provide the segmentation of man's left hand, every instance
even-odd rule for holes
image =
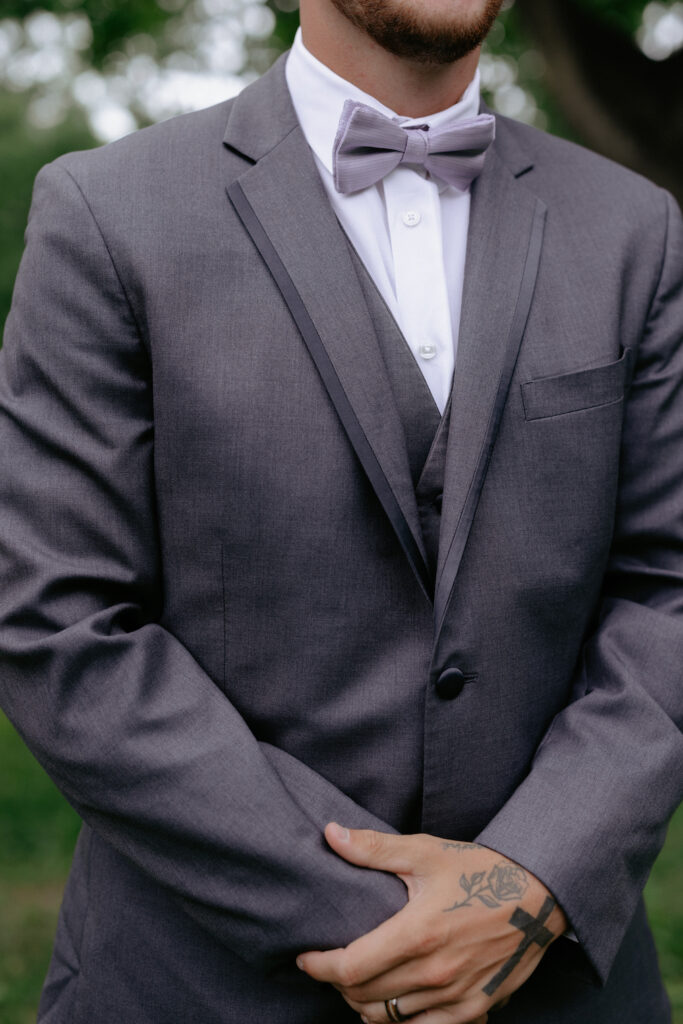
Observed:
[[[336,853],[355,865],[396,873],[408,887],[408,903],[401,911],[345,948],[323,952],[306,952],[296,959],[299,967],[315,979],[335,985],[352,1008],[371,1024],[387,1024],[386,1001],[397,998],[400,1017],[411,1017],[415,1024],[465,1024],[485,1018],[488,1011],[503,1001],[530,976],[550,943],[567,929],[567,919],[549,892],[537,878],[500,854],[478,844],[457,842],[426,835],[399,836],[366,830],[347,830],[330,823],[324,832],[328,843]]]

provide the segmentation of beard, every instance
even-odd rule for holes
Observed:
[[[491,28],[501,8],[503,0],[479,0],[480,9],[472,12],[455,11],[451,14],[429,17],[414,9],[414,0],[331,0],[335,7],[350,21],[386,50],[397,56],[428,65],[445,65],[461,59],[481,44]],[[454,8],[459,5],[453,0]]]

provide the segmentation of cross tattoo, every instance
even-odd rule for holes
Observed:
[[[520,962],[525,952],[535,943],[543,949],[553,938],[553,933],[544,925],[556,904],[554,899],[549,896],[545,901],[539,913],[535,918],[520,907],[515,909],[509,923],[524,933],[524,937],[513,955],[483,989],[485,994],[491,996],[507,978]]]

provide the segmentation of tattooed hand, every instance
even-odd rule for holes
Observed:
[[[567,929],[566,917],[541,882],[518,865],[490,849],[471,843],[457,843],[426,835],[397,836],[366,830],[348,831],[330,823],[324,832],[328,843],[336,853],[356,865],[393,872],[403,880],[408,890],[408,904],[397,914],[344,949],[301,954],[297,965],[317,980],[334,984],[352,1008],[369,1024],[387,1024],[385,1001],[397,997],[399,1013],[418,1024],[466,1024],[485,1020],[488,1011],[507,999],[532,973],[550,943]]]

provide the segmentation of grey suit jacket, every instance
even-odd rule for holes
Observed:
[[[581,945],[558,941],[499,1021],[661,1022],[668,1016],[639,897],[682,785],[683,508],[683,229],[673,201],[646,181],[576,147],[499,117],[497,140],[474,190],[435,585],[430,582],[401,427],[357,274],[290,104],[281,62],[234,101],[151,128],[100,150],[61,158],[38,175],[23,260],[0,359],[0,689],[7,714],[85,822],[69,881],[39,1019],[47,1024],[141,1024],[354,1021],[337,992],[301,976],[292,965],[297,951],[343,945],[400,909],[406,892],[396,877],[352,867],[327,850],[320,831],[326,822],[478,839],[540,876],[564,907]]]

